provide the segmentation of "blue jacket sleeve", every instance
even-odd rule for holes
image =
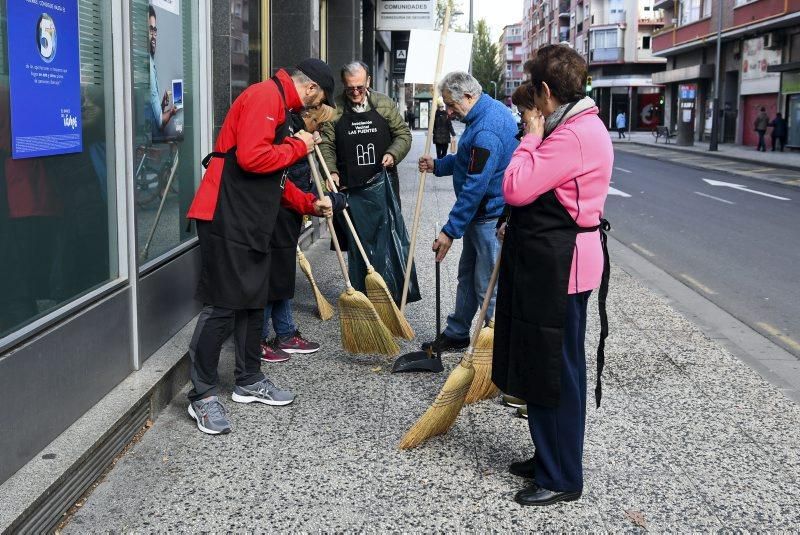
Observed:
[[[453,174],[455,164],[455,160],[456,156],[453,154],[448,154],[443,159],[434,159],[434,175],[438,177],[445,176],[449,176]]]
[[[473,154],[476,149],[488,151],[488,157],[481,168],[475,169],[470,165],[463,188],[458,196],[449,216],[448,221],[441,231],[454,239],[460,239],[466,230],[467,225],[472,221],[487,191],[490,181],[496,173],[501,154],[502,145],[497,135],[489,131],[481,131],[476,136],[470,150]]]

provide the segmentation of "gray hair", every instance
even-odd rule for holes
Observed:
[[[348,63],[343,66],[340,73],[341,79],[344,80],[345,76],[355,76],[359,74],[362,69],[369,77],[369,68],[364,62],[356,60]]]
[[[307,84],[316,83],[302,71],[299,69],[292,70],[290,75],[293,80],[300,84]]]
[[[477,97],[482,94],[482,88],[478,80],[468,73],[461,71],[454,71],[445,75],[443,79],[439,82],[438,87],[440,94],[443,94],[445,90],[450,93],[450,98],[456,102],[461,102],[465,94]]]

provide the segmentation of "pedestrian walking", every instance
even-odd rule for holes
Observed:
[[[437,262],[441,262],[447,254],[454,240],[463,238],[462,251],[459,261],[455,309],[448,317],[446,327],[434,340],[421,344],[424,350],[431,348],[434,353],[463,349],[468,346],[471,324],[487,290],[499,246],[495,233],[498,218],[503,213],[504,203],[501,189],[503,173],[518,142],[514,137],[517,130],[514,119],[502,103],[483,93],[479,82],[467,72],[451,72],[441,80],[439,87],[448,115],[467,124],[460,140],[457,152],[435,160],[430,155],[419,158],[419,170],[431,172],[438,177],[452,175],[456,201],[449,214],[448,219],[433,244]],[[494,303],[493,297],[486,318],[492,318]]]
[[[413,105],[408,107],[405,113],[405,120],[408,124],[409,130],[412,131],[414,130],[414,124],[416,117],[414,110]]]
[[[433,141],[436,147],[437,160],[443,158],[447,155],[451,141],[456,135],[451,119],[445,110],[444,102],[440,102],[437,109],[435,117],[433,133]]]
[[[263,311],[268,302],[271,260],[271,242],[281,201],[310,210],[321,216],[330,214],[332,204],[329,197],[312,202],[287,179],[283,170],[313,151],[316,141],[311,133],[302,130],[291,135],[289,113],[331,103],[334,83],[329,67],[319,59],[306,59],[290,72],[281,69],[270,79],[250,86],[234,102],[224,121],[213,152],[203,159],[207,170],[186,216],[197,224],[202,268],[195,298],[203,304],[189,348],[191,363],[190,374],[193,386],[189,394],[189,412],[202,432],[210,434],[228,433],[232,429],[226,411],[219,399],[217,370],[222,342],[233,333],[236,359],[235,385],[232,397],[234,402],[286,405],[294,401],[294,394],[275,385],[261,373],[260,345]]]
[[[780,112],[778,112],[773,120],[768,125],[772,127],[771,137],[772,141],[772,151],[776,151],[776,145],[780,145],[780,152],[783,152],[788,138],[788,126],[786,121]]]
[[[269,292],[269,300],[264,310],[261,349],[261,359],[265,362],[283,362],[289,360],[292,354],[311,354],[319,350],[320,344],[304,338],[294,322],[292,311],[292,300],[295,290],[296,254],[298,242],[301,233],[303,215],[308,213],[303,208],[281,202],[271,242],[271,257]],[[332,119],[335,112],[331,107],[323,104],[314,109],[291,114],[292,131],[317,132],[321,124]],[[286,170],[286,177],[311,200],[316,199],[310,165],[307,159],[301,159]],[[346,205],[344,194],[329,192],[334,213],[342,211]],[[276,336],[270,340],[270,322]]]
[[[613,165],[613,149],[594,102],[584,92],[587,69],[586,61],[569,46],[553,45],[541,47],[527,66],[531,78],[536,109],[526,123],[526,133],[506,170],[503,185],[504,200],[510,206],[508,218],[498,231],[503,240],[495,323],[495,341],[493,359],[493,382],[504,392],[527,401],[528,424],[535,447],[534,457],[509,466],[510,473],[532,480],[514,498],[521,505],[538,506],[579,499],[583,489],[582,461],[585,425],[586,383],[585,338],[587,305],[591,291],[600,286],[601,346],[607,332],[604,295],[607,290],[608,262],[600,228]],[[598,381],[602,371],[603,353],[598,351]]]
[[[625,112],[621,110],[616,117],[616,126],[618,133],[618,138],[622,139],[626,139],[625,131],[627,124],[627,120]]]
[[[758,141],[757,150],[764,152],[766,151],[765,136],[767,128],[770,122],[765,107],[761,107],[759,115],[756,118],[754,122],[754,128],[758,135]]]

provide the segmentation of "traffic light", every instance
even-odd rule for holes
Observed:
[[[587,94],[592,92],[592,76],[587,76],[585,91]]]

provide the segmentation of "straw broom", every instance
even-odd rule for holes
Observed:
[[[352,353],[380,354],[394,356],[399,354],[399,348],[391,333],[382,322],[371,302],[364,294],[354,289],[349,279],[345,262],[333,225],[330,215],[326,220],[337,255],[346,286],[345,291],[339,296],[339,310],[342,344],[345,350]],[[313,155],[309,154],[308,159],[316,187],[320,198],[324,197],[320,176]]]
[[[469,390],[466,396],[465,403],[470,404],[479,401],[492,398],[498,395],[499,390],[494,384],[492,380],[492,367],[494,332],[494,320],[490,320],[488,324],[481,329],[475,346],[473,360],[473,366],[475,370],[475,375]]]
[[[305,274],[311,286],[317,305],[319,317],[324,321],[328,320],[334,315],[334,310],[332,306],[322,294],[315,281],[310,264],[298,245],[297,250],[297,260],[302,272]]]
[[[354,225],[348,213],[344,210],[343,214],[346,222],[367,267],[367,274],[365,278],[365,284],[368,297],[373,304],[381,319],[393,335],[409,340],[414,338],[415,334],[412,328],[394,301],[382,276],[374,269],[357,233]],[[315,146],[317,158],[334,193],[338,191],[318,146]]]
[[[480,331],[476,330],[465,356],[451,373],[433,403],[404,436],[398,446],[401,449],[411,449],[431,437],[446,433],[453,425],[464,403],[468,392],[475,377],[476,371],[473,365],[473,361]],[[483,302],[478,319],[478,325],[482,325],[485,320],[488,307],[498,278],[500,259],[498,255]]]

